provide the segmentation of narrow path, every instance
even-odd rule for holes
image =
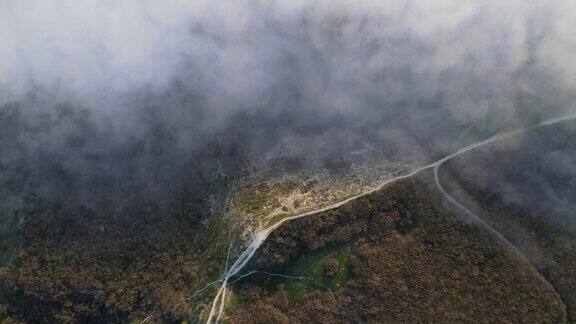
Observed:
[[[425,170],[433,169],[435,176],[437,185],[448,199],[462,208],[466,208],[445,192],[437,178],[437,171],[443,164],[452,159],[465,153],[487,145],[525,132],[534,129],[576,119],[576,113],[572,113],[567,115],[547,120],[536,125],[526,128],[495,135],[487,139],[471,144],[437,161],[414,170],[404,175],[392,178],[385,181],[375,188],[359,194],[342,201],[319,209],[282,219],[269,227],[255,233],[246,248],[229,268],[224,276],[219,280],[222,284],[213,300],[207,323],[216,323],[220,322],[224,313],[224,307],[226,303],[227,289],[230,278],[236,275],[243,269],[266,239],[272,232],[286,222],[335,209],[357,199],[371,194],[383,188],[387,185],[393,182],[409,178]],[[480,220],[480,222],[484,224],[494,233],[523,257],[527,260],[518,250],[499,233],[485,223]]]
[[[446,191],[439,180],[439,170],[443,163],[442,163],[435,166],[433,170],[434,174],[435,183],[440,192],[443,194],[446,199],[469,216],[476,222],[486,229],[516,254],[520,257],[523,262],[529,266],[531,270],[547,287],[555,296],[560,301],[562,308],[562,323],[566,323],[568,316],[566,303],[564,301],[553,285],[542,275],[522,252],[499,232],[494,228],[482,219],[475,213],[457,200]]]

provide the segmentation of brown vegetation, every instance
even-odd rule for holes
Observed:
[[[466,202],[481,217],[507,238],[511,243],[518,247],[538,270],[554,287],[566,305],[569,322],[576,322],[576,244],[576,235],[574,231],[574,210],[566,210],[564,215],[551,208],[555,201],[535,191],[540,187],[554,193],[560,198],[572,199],[575,190],[574,177],[566,176],[555,163],[566,163],[576,151],[576,144],[567,132],[556,128],[542,131],[534,135],[525,137],[516,150],[503,149],[506,147],[492,147],[489,152],[472,154],[465,159],[450,163],[442,174],[442,178],[451,194]],[[542,182],[534,185],[533,175],[537,175],[536,180]],[[475,203],[471,205],[469,197],[473,197]],[[561,156],[556,155],[559,150],[563,152]]]
[[[129,320],[141,320],[152,314],[158,319],[169,321],[186,319],[189,313],[186,299],[189,295],[194,282],[199,281],[198,260],[191,227],[185,217],[160,217],[150,213],[139,214],[132,219],[109,219],[97,217],[80,208],[73,210],[52,210],[52,214],[48,214],[49,208],[43,208],[43,213],[29,218],[24,231],[24,244],[19,256],[20,268],[6,268],[4,289],[11,298],[6,316],[18,316],[29,322],[84,322],[88,321],[107,322],[125,322]]]
[[[298,259],[318,249],[352,244],[350,259],[351,276],[333,295],[324,289],[313,289],[292,303],[288,309],[282,309],[271,302],[278,290],[270,287],[262,277],[245,281],[236,288],[239,304],[232,313],[231,321],[240,323],[289,322],[491,322],[499,321],[524,322],[556,322],[562,320],[563,305],[526,263],[484,230],[474,225],[464,223],[461,218],[445,209],[432,188],[425,189],[427,180],[421,180],[396,183],[370,196],[357,200],[338,209],[288,223],[272,234],[253,263],[254,268],[283,273]]]

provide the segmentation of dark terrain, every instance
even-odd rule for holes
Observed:
[[[554,286],[566,305],[570,322],[576,322],[576,199],[576,179],[571,172],[572,168],[567,166],[576,165],[576,143],[573,138],[575,123],[569,122],[557,127],[538,130],[523,138],[515,147],[507,143],[494,146],[483,152],[475,152],[448,165],[441,177],[449,186],[451,192],[461,201],[471,201],[470,197],[475,197],[468,206],[519,249],[548,281]]]
[[[382,191],[316,217],[296,220],[282,227],[269,238],[252,266],[253,270],[264,272],[247,277],[236,285],[238,300],[233,308],[232,321],[242,323],[275,321],[286,322],[423,322],[454,321],[477,322],[576,322],[576,270],[574,200],[576,184],[566,165],[575,162],[576,145],[572,138],[574,123],[570,122],[556,127],[548,127],[467,154],[441,168],[440,179],[447,191],[499,232],[528,259],[522,258],[467,214],[447,201],[433,184],[430,174],[389,186]]]
[[[132,219],[120,218],[112,219],[100,218],[81,208],[70,210],[55,209],[51,215],[50,207],[43,206],[43,211],[33,215],[27,222],[22,233],[22,246],[15,258],[17,265],[3,267],[4,284],[3,291],[7,304],[3,309],[3,316],[30,322],[123,322],[130,320],[141,320],[152,314],[167,321],[181,320],[188,317],[188,304],[186,300],[195,282],[201,280],[204,272],[198,271],[199,261],[197,231],[190,221],[196,219],[198,215],[170,215],[158,218],[153,211],[142,211]]]
[[[268,238],[244,273],[257,272],[238,280],[231,288],[234,294],[228,304],[228,321],[237,323],[342,322],[576,322],[576,264],[573,198],[576,185],[573,178],[558,163],[571,163],[576,147],[570,136],[573,122],[558,128],[547,128],[512,141],[469,153],[441,167],[440,179],[447,191],[488,223],[519,249],[529,262],[461,210],[449,203],[434,184],[431,172],[427,171],[411,179],[393,183],[381,190],[331,211],[285,223]],[[152,322],[178,322],[190,319],[190,308],[196,301],[186,299],[197,289],[222,272],[221,264],[203,254],[209,245],[203,239],[199,203],[187,202],[167,213],[152,205],[133,208],[131,217],[106,217],[79,206],[48,204],[31,198],[23,221],[13,217],[11,224],[19,229],[17,235],[3,236],[1,316],[8,322],[138,322],[147,318]]]

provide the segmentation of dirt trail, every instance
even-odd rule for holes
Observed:
[[[496,135],[481,141],[471,144],[456,151],[435,162],[416,169],[404,175],[392,178],[385,181],[375,188],[359,194],[337,203],[319,209],[282,219],[265,229],[259,231],[255,233],[245,249],[238,257],[226,272],[223,277],[215,282],[221,282],[221,286],[213,300],[207,323],[216,323],[220,322],[224,314],[224,309],[226,302],[228,284],[231,277],[235,276],[244,268],[254,255],[258,249],[272,232],[286,222],[335,209],[357,199],[371,194],[383,188],[390,183],[400,180],[409,178],[416,175],[425,170],[432,169],[434,172],[436,184],[445,197],[487,228],[529,264],[539,276],[550,288],[558,296],[556,291],[552,286],[528,261],[524,255],[498,232],[480,219],[468,209],[457,201],[446,192],[440,183],[437,176],[438,170],[443,164],[465,153],[501,140],[538,128],[557,124],[562,122],[576,120],[576,113],[572,113],[567,115],[549,119],[531,127],[516,130]],[[566,316],[566,311],[564,310],[564,319]]]

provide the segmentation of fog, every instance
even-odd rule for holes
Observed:
[[[0,182],[4,208],[20,209],[31,196],[123,213],[125,201],[153,200],[163,203],[189,196],[203,197],[210,193],[210,185],[224,175],[232,177],[246,167],[261,168],[293,161],[304,164],[337,160],[350,152],[375,151],[392,161],[422,162],[494,133],[525,126],[572,111],[576,87],[576,4],[572,1],[424,1],[96,1],[0,0]],[[558,154],[558,159],[570,161],[571,157]]]

